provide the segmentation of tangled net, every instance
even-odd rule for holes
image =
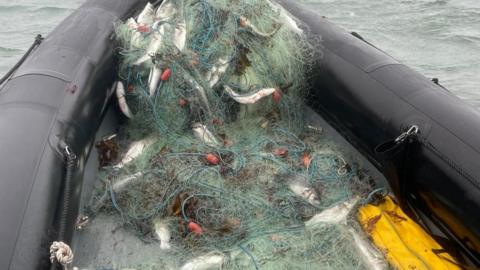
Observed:
[[[92,215],[111,215],[120,217],[124,228],[147,243],[161,243],[156,257],[143,259],[141,263],[120,266],[144,269],[209,269],[213,268],[236,269],[362,269],[366,268],[353,244],[352,238],[343,224],[324,224],[310,228],[304,223],[321,211],[337,204],[370,193],[372,184],[356,165],[346,162],[334,145],[323,137],[320,129],[306,126],[303,99],[306,95],[308,67],[312,64],[313,50],[306,37],[286,12],[267,0],[167,0],[156,9],[149,4],[137,19],[117,25],[117,36],[121,43],[120,83],[117,89],[121,109],[130,119],[115,138],[110,137],[99,143],[101,162],[101,180],[88,207]]]

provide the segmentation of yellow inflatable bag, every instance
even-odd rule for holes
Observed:
[[[358,214],[359,222],[366,233],[370,236],[374,243],[385,255],[390,264],[396,269],[415,270],[450,270],[461,269],[458,265],[453,257],[443,251],[442,247],[427,233],[419,225],[409,218],[391,198],[387,196],[379,205],[375,205],[369,204],[360,208]]]

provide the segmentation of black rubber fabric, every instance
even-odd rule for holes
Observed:
[[[48,250],[52,240],[57,240],[63,195],[65,162],[61,145],[68,144],[78,156],[77,165],[71,177],[71,195],[69,207],[70,211],[66,213],[64,239],[68,242],[78,210],[78,197],[81,192],[81,182],[85,160],[90,151],[93,139],[109,96],[109,90],[116,77],[115,60],[113,52],[114,43],[112,39],[114,21],[128,17],[146,4],[145,0],[89,0],[59,25],[29,56],[3,85],[0,92],[0,269],[13,270],[48,269],[50,264]]]

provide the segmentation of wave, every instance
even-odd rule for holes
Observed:
[[[16,4],[10,5],[4,5],[0,4],[0,13],[24,12],[35,12],[58,13],[70,11],[74,10],[72,9],[67,7],[55,6],[48,6],[26,5],[20,5]]]
[[[24,51],[20,49],[12,48],[4,47],[0,46],[0,53],[21,53]]]
[[[72,11],[72,9],[63,7],[51,6],[42,6],[44,7],[40,7],[33,9],[33,11],[38,12],[59,12]]]
[[[454,34],[448,37],[452,40],[459,40],[474,44],[476,44],[480,46],[480,37],[471,35],[459,34]]]
[[[0,5],[0,13],[7,13],[18,11],[22,11],[27,10],[31,8],[32,8],[32,6],[24,5]]]

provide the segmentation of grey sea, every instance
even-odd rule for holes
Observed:
[[[306,4],[339,25],[350,31],[358,32],[367,40],[402,62],[412,67],[426,76],[439,78],[441,84],[460,97],[480,109],[480,0],[319,0],[303,0]],[[84,2],[83,0],[0,0],[0,73],[5,73],[21,56],[30,45],[37,34],[46,35],[76,8]]]

